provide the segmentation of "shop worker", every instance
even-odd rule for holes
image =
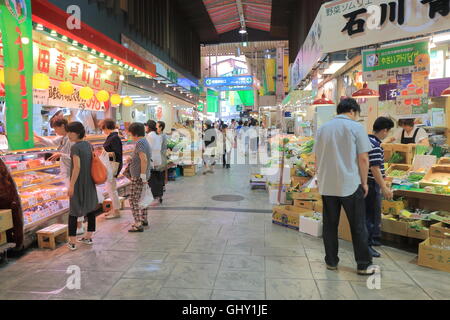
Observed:
[[[394,136],[386,140],[385,142],[390,143],[394,142],[404,144],[418,144],[427,146],[431,146],[430,145],[427,132],[422,128],[415,127],[414,123],[415,119],[400,119],[398,122],[398,126],[402,129],[398,129]]]
[[[372,266],[372,257],[369,251],[367,231],[365,219],[365,198],[369,192],[367,183],[369,166],[369,157],[368,153],[372,148],[367,133],[361,124],[357,122],[361,109],[355,99],[348,98],[341,101],[337,108],[337,116],[320,127],[317,133],[314,149],[317,170],[319,191],[323,200],[323,239],[326,253],[325,260],[328,270],[337,270],[339,261],[338,254],[338,229],[341,207],[344,208],[350,225],[355,258],[357,263],[357,273],[361,275],[372,275],[375,271]]]
[[[373,128],[373,134],[369,135],[369,139],[373,149],[369,153],[369,166],[368,183],[369,191],[365,200],[366,206],[366,222],[368,234],[369,251],[373,257],[381,257],[380,253],[375,250],[372,246],[381,246],[381,196],[383,195],[384,199],[389,200],[393,199],[393,193],[387,185],[384,179],[385,178],[384,163],[384,151],[381,145],[382,141],[387,137],[390,131],[394,127],[394,123],[391,119],[384,117],[378,117],[374,123]]]

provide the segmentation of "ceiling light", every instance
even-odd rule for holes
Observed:
[[[100,52],[99,54],[100,58],[103,58],[105,56],[104,53]]]
[[[124,81],[125,80],[125,76],[124,75],[120,75],[119,78],[120,81]]]
[[[68,42],[66,41],[68,41],[68,37],[64,35],[62,37],[62,41]]]
[[[444,34],[434,35],[433,38],[433,42],[436,43],[448,41],[450,41],[450,33],[446,33]]]
[[[21,40],[22,44],[26,45],[29,44],[30,41],[29,38],[25,37],[22,37]]]
[[[340,62],[332,62],[328,68],[322,73],[324,74],[331,75],[335,73],[343,67],[346,63],[347,62],[344,61]]]
[[[317,106],[334,105],[334,102],[328,99],[327,99],[325,94],[322,94],[322,97],[320,99],[316,99],[313,103],[313,105]]]
[[[241,28],[239,31],[240,34],[247,34],[247,32],[245,28]]]
[[[106,73],[109,77],[110,76],[113,74],[113,71],[109,69],[106,71]]]
[[[77,46],[78,45],[78,41],[77,40],[73,40],[72,44],[73,46]]]
[[[364,82],[363,88],[359,90],[352,94],[352,97],[355,98],[363,99],[366,98],[376,98],[380,97],[379,92],[375,90],[368,88],[367,81],[365,84]]]
[[[85,44],[82,48],[83,50],[88,51],[88,48]]]
[[[50,34],[52,36],[56,37],[57,36],[57,32],[54,30],[52,30]]]
[[[43,25],[41,24],[37,24],[36,26],[36,30],[41,31],[45,30],[44,29]]]

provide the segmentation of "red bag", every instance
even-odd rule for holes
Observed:
[[[93,180],[96,185],[104,184],[107,180],[107,170],[105,166],[97,155],[93,152],[92,153],[91,174]]]

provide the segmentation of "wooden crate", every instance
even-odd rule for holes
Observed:
[[[425,176],[420,182],[420,186],[422,187],[429,186],[449,186],[450,184],[450,166],[446,165],[436,165],[431,167],[431,168]],[[441,183],[432,181],[436,179],[438,179],[442,181]]]
[[[402,177],[391,177],[390,174],[393,170],[399,170],[410,171],[411,167],[411,165],[407,164],[392,164],[388,167],[390,168],[386,170],[386,179],[387,181],[391,181],[395,178],[404,178]],[[407,172],[405,175],[406,178],[407,174]]]
[[[394,152],[398,152],[399,153],[403,156],[404,160],[403,159],[402,164],[412,164],[414,157],[415,153],[416,145],[412,144],[383,144],[381,145],[383,148],[386,162],[388,162],[391,158]]]
[[[443,157],[439,159],[438,165],[450,165],[450,157]]]

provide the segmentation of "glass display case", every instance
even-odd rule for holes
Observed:
[[[14,186],[20,199],[20,212],[15,213],[23,216],[23,243],[25,247],[34,241],[35,232],[53,223],[66,223],[69,206],[69,199],[67,193],[67,187],[65,179],[60,174],[60,166],[58,162],[53,162],[47,160],[57,148],[51,147],[38,147],[33,149],[0,152],[0,157],[7,168],[11,177],[15,183]],[[121,195],[128,195],[126,188],[129,184],[129,180],[120,173],[117,185]],[[106,138],[103,136],[91,136],[86,139],[93,145],[94,149],[101,147]],[[134,149],[134,145],[123,140],[123,148],[124,164]],[[106,189],[105,185],[96,186],[100,192],[106,193]],[[18,243],[22,243],[19,238]]]

